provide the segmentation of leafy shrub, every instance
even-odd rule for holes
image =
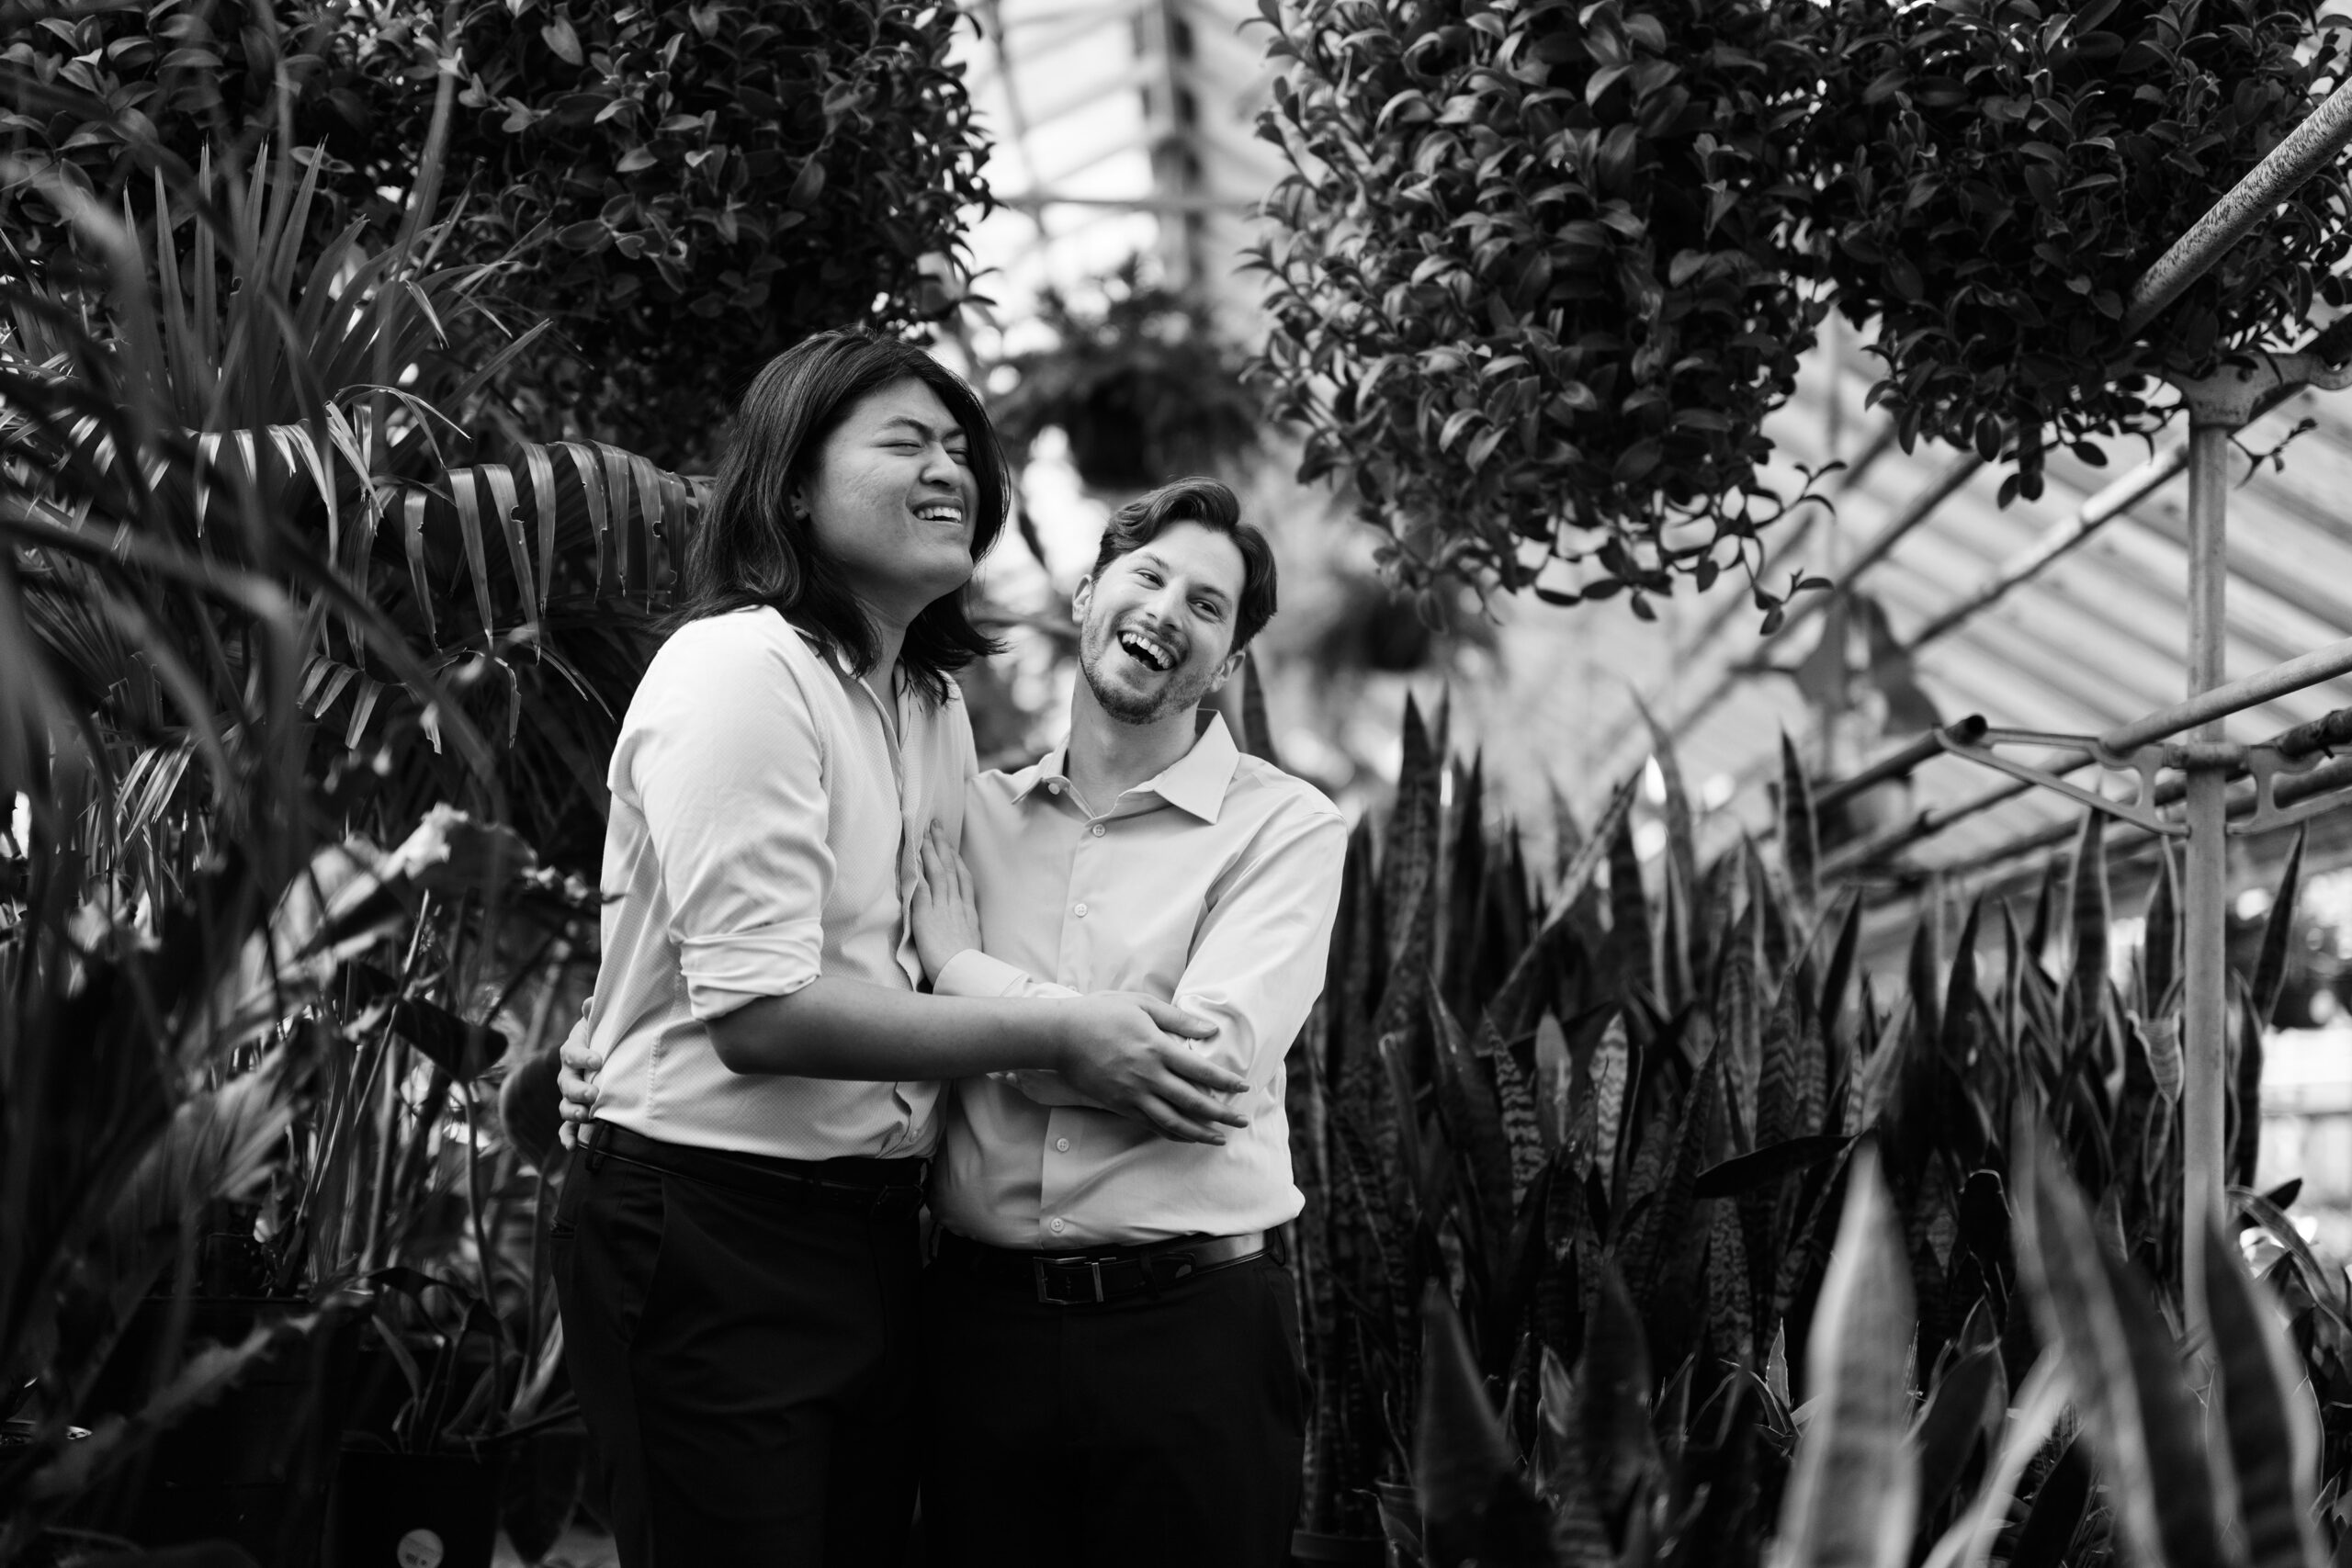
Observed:
[[[240,165],[265,135],[323,142],[321,219],[306,240],[308,260],[354,215],[389,220],[413,180],[430,130],[440,53],[458,51],[464,69],[447,159],[465,195],[439,258],[448,265],[519,254],[498,287],[518,326],[543,316],[557,329],[498,375],[509,434],[593,434],[675,467],[709,458],[731,403],[765,359],[810,332],[849,323],[911,330],[946,311],[956,296],[961,223],[987,197],[977,170],[985,149],[948,51],[956,8],[891,0],[705,0],[639,6],[488,0],[460,7],[445,34],[443,8],[425,0],[385,0],[300,11],[285,25],[232,0],[209,14],[164,0],[142,10],[58,6],[13,37],[4,57],[19,76],[83,95],[74,110],[7,102],[16,146],[108,201],[148,195],[128,145],[150,134],[191,164],[208,139],[221,162]],[[20,205],[37,247],[61,234],[53,209],[29,195]],[[503,334],[468,339],[476,360],[488,361]],[[281,68],[289,92],[281,105],[269,91]]]
[[[2018,459],[2001,498],[2039,496],[2047,448],[2068,444],[2086,461],[2104,462],[2094,436],[2152,433],[2172,412],[2159,380],[2206,375],[2234,356],[2291,342],[2317,298],[2337,306],[2352,300],[2335,268],[2352,251],[2352,199],[2338,178],[2312,178],[2132,341],[2119,331],[2130,289],[2154,261],[2301,120],[2352,56],[2314,0],[2107,0],[2057,11],[2023,0],[1957,0],[1932,6],[1841,0],[1808,158],[1828,173],[1815,218],[1839,309],[1856,323],[1877,322],[1872,350],[1886,368],[1873,393],[1893,409],[1906,446],[1922,434]]]
[[[948,45],[961,14],[956,7],[896,0],[699,0],[641,6],[571,5],[566,0],[478,0],[445,39],[435,32],[436,8],[419,0],[409,17],[416,40],[458,51],[466,71],[449,157],[470,179],[472,200],[462,224],[469,254],[492,256],[544,227],[555,243],[531,252],[508,293],[554,321],[578,355],[545,397],[573,426],[673,466],[708,457],[734,400],[765,360],[810,332],[854,322],[895,332],[937,319],[954,306],[954,259],[967,211],[987,201],[978,170],[985,150]]]
[[[1408,585],[1452,574],[1513,591],[1531,584],[1550,557],[1589,562],[1580,592],[1543,591],[1557,602],[1632,590],[1637,613],[1686,571],[1704,589],[1733,557],[1744,564],[1781,502],[1758,482],[1764,416],[1786,400],[1818,318],[1798,240],[1808,180],[1790,151],[1821,67],[1816,8],[1724,0],[1674,6],[1651,0],[1541,0],[1510,8],[1399,0],[1297,0],[1276,10],[1270,53],[1285,66],[1259,129],[1293,164],[1266,203],[1274,229],[1255,257],[1271,277],[1272,332],[1257,370],[1277,413],[1306,433],[1302,478],[1342,473],[1368,519],[1388,531],[1385,563]],[[1709,525],[1708,536],[1669,544],[1661,532],[1676,522]]]

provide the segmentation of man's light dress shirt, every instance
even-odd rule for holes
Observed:
[[[1340,810],[1312,786],[1237,750],[1221,718],[1212,717],[1184,759],[1112,802],[1080,802],[1057,750],[1026,770],[977,775],[967,798],[962,843],[979,906],[985,950],[957,954],[933,981],[936,993],[976,997],[1059,996],[1113,990],[1148,992],[1216,1021],[1218,1033],[1193,1046],[1250,1081],[1235,1104],[1252,1120],[1220,1146],[1167,1141],[1144,1123],[1089,1106],[1051,1073],[1004,1074],[959,1081],[950,1101],[932,1197],[933,1211],[950,1230],[992,1246],[1054,1250],[1267,1229],[1294,1218],[1304,1203],[1293,1179],[1283,1101],[1283,1057],[1321,989],[1349,835]]]
[[[662,1142],[797,1159],[928,1156],[937,1141],[936,1083],[837,1081],[734,1073],[716,1055],[704,1025],[756,998],[790,994],[822,974],[910,991],[922,975],[905,913],[919,875],[922,829],[935,818],[959,829],[967,780],[977,766],[967,716],[952,682],[944,705],[901,690],[894,725],[871,688],[774,609],[759,608],[701,619],[681,628],[660,649],[629,705],[608,772],[611,803],[604,861],[603,954],[590,1030],[607,1055],[597,1077],[597,1117]]]

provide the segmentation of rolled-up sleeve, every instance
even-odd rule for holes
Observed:
[[[1267,1080],[1305,1023],[1324,982],[1328,952],[1337,914],[1348,841],[1346,822],[1335,813],[1302,808],[1273,819],[1213,896],[1172,1002],[1221,1025],[1215,1038],[1193,1043],[1194,1049],[1257,1086]]]
[[[821,735],[797,673],[750,618],[721,616],[693,624],[673,637],[650,669],[621,741],[626,780],[642,813],[664,891],[692,1016],[706,1022],[758,998],[791,994],[819,976],[823,947],[822,914],[836,870],[827,839],[829,811]]]

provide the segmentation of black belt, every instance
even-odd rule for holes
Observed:
[[[927,1162],[920,1158],[842,1157],[821,1161],[808,1161],[678,1145],[652,1139],[605,1121],[590,1121],[579,1131],[577,1157],[585,1158],[591,1168],[606,1157],[761,1197],[802,1201],[815,1200],[877,1212],[898,1209],[912,1214],[922,1202]]]
[[[937,1233],[936,1263],[989,1283],[1034,1291],[1039,1303],[1061,1306],[1098,1304],[1157,1292],[1183,1280],[1254,1259],[1267,1252],[1267,1236],[1261,1230],[1230,1236],[1191,1236],[1138,1246],[1109,1246],[1083,1251],[1055,1253],[1002,1248],[973,1241],[943,1228]]]

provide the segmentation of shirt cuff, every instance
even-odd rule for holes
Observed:
[[[816,978],[820,971],[821,931],[814,922],[795,922],[707,937],[687,937],[679,942],[681,969],[686,984],[689,1010],[697,1021],[706,1022],[761,998],[792,994]]]
[[[1016,966],[989,955],[978,949],[967,948],[952,958],[933,979],[934,995],[970,998],[1002,998],[1015,995],[1024,987],[1030,977]]]

